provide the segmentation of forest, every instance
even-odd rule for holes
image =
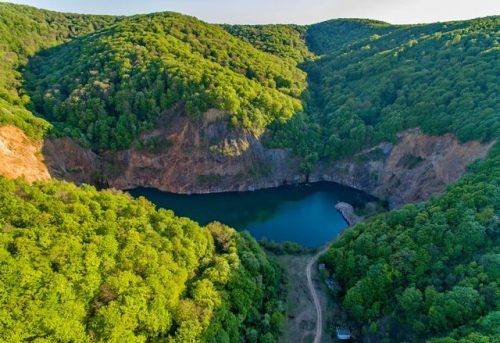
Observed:
[[[393,334],[384,338],[393,341],[419,341],[425,339],[433,343],[474,342],[496,342],[500,337],[500,159],[500,145],[496,144],[490,154],[490,158],[472,165],[467,176],[449,188],[446,193],[422,204],[412,204],[368,220],[347,231],[322,258],[343,289],[336,296],[354,321],[358,322],[364,332],[376,334],[381,333],[381,326]]]
[[[398,133],[408,128],[419,127],[426,133],[436,135],[452,132],[463,142],[475,139],[490,141],[500,136],[500,105],[498,98],[500,87],[497,77],[500,73],[499,17],[491,17],[462,22],[406,26],[391,26],[369,21],[349,21],[337,20],[313,25],[308,31],[306,38],[312,51],[321,57],[304,63],[302,67],[308,74],[307,96],[304,100],[304,113],[283,124],[277,123],[269,126],[274,136],[268,144],[273,147],[292,147],[297,154],[309,159],[330,161],[346,157],[383,141],[396,141]],[[331,31],[343,34],[341,39],[332,39]]]
[[[265,129],[267,146],[290,148],[310,166],[319,160],[331,161],[345,157],[383,141],[395,141],[399,132],[419,125],[428,134],[454,133],[462,142],[474,139],[490,141],[500,134],[500,108],[497,100],[500,89],[495,77],[500,73],[498,35],[499,17],[489,17],[467,21],[420,25],[395,25],[369,20],[333,20],[309,26],[289,25],[211,25],[191,17],[169,12],[128,17],[68,15],[2,3],[0,27],[7,41],[2,47],[7,61],[0,76],[2,111],[1,122],[11,122],[38,137],[48,130],[52,135],[73,137],[76,141],[97,151],[126,149],[143,130],[152,129],[165,111],[181,102],[194,122],[211,107],[226,111],[231,127],[252,131],[259,136]],[[31,35],[30,26],[35,28],[36,36]]]
[[[218,223],[202,227],[189,219],[176,217],[171,211],[155,209],[154,205],[142,198],[135,200],[129,195],[115,190],[99,191],[90,186],[77,187],[65,182],[46,182],[30,185],[24,182],[0,178],[0,295],[0,340],[7,342],[34,341],[73,341],[142,342],[149,341],[184,342],[235,342],[243,338],[248,342],[275,342],[283,316],[280,295],[281,270],[266,255],[254,239]]]
[[[14,124],[34,140],[67,136],[98,153],[128,148],[142,131],[155,128],[165,111],[180,104],[193,122],[201,121],[207,109],[221,109],[231,129],[248,131],[262,138],[267,147],[291,149],[301,160],[304,173],[320,161],[327,163],[348,157],[383,141],[396,142],[398,133],[414,126],[433,136],[451,132],[462,141],[494,142],[500,137],[500,44],[500,16],[465,21],[417,25],[393,25],[377,21],[340,19],[312,25],[213,25],[188,16],[170,12],[123,17],[64,14],[0,2],[0,125]],[[59,341],[276,342],[284,317],[282,272],[251,237],[216,222],[201,228],[197,223],[120,192],[54,181],[30,184],[0,178],[0,340],[9,342],[30,341]],[[497,142],[485,160],[471,165],[466,176],[442,194],[425,203],[413,204],[376,216],[346,232],[322,258],[342,288],[335,296],[359,331],[387,341],[429,341],[435,343],[499,342],[500,329],[500,148]]]
[[[261,50],[296,63],[300,63],[312,58],[314,58],[314,54],[310,51],[306,42],[306,35],[309,27],[296,25],[223,25],[222,27],[231,34],[245,41],[250,43],[255,47]]]
[[[37,9],[27,6],[15,5],[7,3],[0,3],[0,58],[2,62],[0,66],[0,124],[12,124],[18,126],[30,136],[36,138],[41,138],[48,130],[50,125],[46,120],[34,115],[26,107],[30,101],[29,97],[22,91],[22,72],[25,67],[29,57],[42,50],[70,40],[78,36],[93,32],[120,20],[120,17],[104,16],[94,16],[74,14],[65,14]]]
[[[140,132],[153,128],[162,113],[181,101],[193,120],[199,119],[200,114],[214,107],[229,113],[231,125],[258,132],[272,122],[284,122],[301,108],[300,96],[305,86],[305,73],[297,68],[294,64],[265,53],[236,38],[217,26],[206,24],[193,18],[167,12],[158,14],[126,18],[109,28],[48,50],[31,59],[25,76],[27,93],[31,96],[33,110],[49,119],[62,135],[70,136],[97,150],[113,150],[127,148]]]

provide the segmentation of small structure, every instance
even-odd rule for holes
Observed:
[[[337,327],[336,330],[337,338],[340,340],[350,340],[351,336],[351,334],[349,328],[345,327]]]
[[[335,290],[335,285],[336,287],[334,279],[331,277],[330,277],[326,279],[325,282],[328,288],[333,291]]]
[[[318,269],[321,271],[326,269],[326,265],[324,263],[320,263],[318,266]]]

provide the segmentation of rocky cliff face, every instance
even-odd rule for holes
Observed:
[[[50,171],[50,175],[55,178],[64,179],[78,184],[82,183],[97,184],[101,181],[101,164],[100,159],[97,154],[88,149],[84,149],[68,137],[55,139],[45,139],[43,146],[42,151],[45,158],[45,162]]]
[[[180,107],[167,114],[157,129],[144,133],[133,148],[118,152],[108,152],[98,155],[88,150],[83,149],[67,138],[47,141],[44,146],[44,153],[51,175],[77,182],[99,183],[122,189],[141,187],[153,187],[161,190],[179,193],[200,193],[251,190],[307,181],[306,176],[300,170],[300,161],[287,150],[265,148],[257,136],[247,131],[230,129],[224,113],[214,110],[207,112],[196,123],[189,119]],[[385,143],[361,153],[349,159],[329,164],[320,164],[309,174],[309,181],[331,181],[356,188],[388,200],[391,207],[396,207],[408,202],[426,200],[432,195],[443,191],[447,185],[455,181],[464,174],[466,166],[476,159],[484,157],[491,146],[474,141],[462,144],[450,134],[442,136],[428,136],[415,129],[400,133],[399,142],[395,145]]]
[[[230,130],[222,113],[209,113],[198,123],[192,123],[183,115],[175,114],[170,118],[166,129],[158,129],[143,135],[142,140],[164,142],[165,147],[158,152],[135,148],[113,154],[106,154],[105,159],[108,164],[119,167],[116,174],[106,172],[110,185],[119,188],[130,188],[140,186],[154,187],[163,190],[180,193],[201,193],[231,191],[239,191],[277,186],[284,182],[299,181],[297,174],[299,161],[285,150],[265,149],[254,134],[244,131]]]
[[[411,129],[399,134],[399,142],[395,145],[384,143],[376,147],[363,152],[350,159],[337,162],[332,165],[321,165],[311,174],[311,180],[331,181],[350,186],[367,192],[388,201],[391,208],[400,206],[406,203],[427,200],[433,195],[440,193],[450,184],[458,180],[466,172],[466,166],[477,159],[484,158],[493,144],[482,144],[477,141],[472,141],[462,144],[451,134],[440,136],[429,136],[424,134],[418,129]]]

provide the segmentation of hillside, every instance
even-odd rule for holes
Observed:
[[[227,112],[232,128],[244,128],[260,134],[266,127],[270,132],[269,147],[291,148],[311,166],[318,160],[336,160],[383,141],[394,141],[397,133],[419,125],[426,134],[454,133],[461,141],[476,139],[488,141],[499,135],[497,64],[499,17],[492,17],[460,22],[405,26],[396,26],[377,21],[339,19],[304,27],[295,25],[221,26],[207,24],[190,17],[169,13],[124,18],[62,14],[2,3],[2,28],[6,42],[2,47],[7,61],[2,68],[2,121],[16,125],[32,136],[39,137],[49,127],[42,117],[55,126],[54,134],[73,137],[81,144],[100,151],[128,148],[142,131],[154,128],[162,114],[176,104],[183,102],[193,121],[212,107]],[[26,71],[19,75],[26,58],[34,54]],[[37,114],[35,119],[25,107]]]
[[[0,340],[10,342],[33,340],[58,341],[79,341],[140,342],[165,339],[170,342],[211,342],[234,341],[244,338],[250,341],[273,342],[282,316],[278,297],[280,272],[251,237],[216,223],[203,228],[189,219],[175,217],[171,211],[158,210],[144,199],[134,200],[129,196],[113,190],[99,192],[89,185],[81,188],[62,182],[49,182],[29,185],[24,182],[0,178],[0,276]]]
[[[306,36],[313,52],[324,55],[320,58],[305,64],[303,68],[307,71],[309,84],[306,114],[277,127],[271,146],[292,146],[297,153],[313,159],[334,160],[345,157],[383,141],[394,141],[397,133],[412,127],[420,127],[426,134],[439,135],[449,132],[453,133],[462,141],[477,139],[487,142],[500,136],[500,108],[498,97],[500,86],[496,76],[500,73],[498,59],[500,49],[498,45],[500,18],[492,17],[462,22],[456,22],[415,26],[390,26],[381,23],[362,26],[356,22],[334,21],[313,25]],[[336,42],[338,34],[343,36],[334,49],[325,47],[328,41]],[[312,141],[305,137],[316,137]],[[345,42],[349,36],[353,40]]]
[[[0,66],[0,124],[12,124],[22,128],[30,137],[41,138],[44,132],[48,129],[49,125],[46,121],[32,115],[24,106],[30,101],[27,96],[19,92],[23,80],[20,72],[30,57],[39,51],[67,41],[78,36],[93,32],[120,20],[120,17],[104,16],[94,16],[75,14],[66,14],[32,8],[27,6],[0,3],[0,58],[2,62]]]
[[[273,121],[285,122],[301,107],[299,97],[305,86],[305,74],[292,64],[253,48],[250,44],[240,41],[217,26],[204,23],[194,18],[172,13],[163,13],[150,15],[129,17],[112,27],[44,52],[31,60],[26,76],[26,86],[33,102],[35,111],[55,123],[60,132],[100,150],[127,148],[140,132],[154,127],[161,114],[181,101],[193,120],[211,108],[227,111],[232,127],[243,127],[257,132]]]
[[[396,135],[407,128],[418,126],[426,133],[438,136],[450,131],[463,142],[475,139],[485,142],[497,140],[500,135],[500,108],[498,100],[500,85],[496,78],[500,71],[498,43],[500,20],[497,16],[469,21],[413,26],[395,26],[384,23],[362,20],[335,20],[310,26],[306,35],[308,47],[317,57],[301,65],[308,74],[308,95],[305,99],[305,112],[283,125],[272,126],[273,137],[269,144],[274,147],[290,146],[305,158],[303,166],[314,173],[314,161],[346,159],[352,165],[352,154],[383,141],[397,141]],[[371,219],[347,232],[322,258],[340,286],[335,298],[340,302],[357,337],[366,336],[382,341],[495,342],[500,338],[498,313],[499,309],[498,285],[500,281],[498,260],[500,203],[499,190],[500,153],[498,143],[490,152],[486,160],[475,164],[466,176],[442,195],[424,203],[408,206]],[[417,168],[430,155],[420,155],[409,170]],[[397,180],[408,187],[415,179]],[[356,178],[355,169],[351,169],[346,179]],[[331,325],[344,325],[341,320]],[[367,163],[377,163],[369,158]]]
[[[335,296],[357,335],[388,341],[498,342],[499,314],[500,138],[500,16],[465,21],[416,25],[396,25],[364,19],[338,19],[312,25],[213,25],[188,16],[170,12],[123,17],[64,14],[0,2],[0,212],[0,340],[11,342],[33,340],[62,341],[138,341],[275,342],[283,317],[281,272],[251,237],[216,223],[204,227],[115,190],[101,190],[47,179],[54,178],[126,189],[142,186],[183,193],[237,191],[322,180],[339,182],[380,196],[393,207],[414,203],[367,220],[344,234],[322,258],[342,288]]]
[[[499,296],[498,292],[500,281],[500,157],[498,144],[491,152],[489,159],[475,164],[471,167],[470,174],[451,187],[446,193],[422,204],[412,205],[376,217],[363,223],[348,231],[333,245],[323,259],[343,289],[336,295],[352,319],[358,323],[361,332],[393,341],[421,341],[435,337],[430,342],[496,342],[500,337]]]
[[[363,41],[372,36],[386,34],[394,31],[401,27],[389,24],[384,22],[366,19],[335,19],[311,25],[307,30],[306,39],[306,43],[310,50],[319,56],[323,56],[340,51],[351,46],[360,41]]]
[[[288,59],[296,63],[300,63],[306,60],[314,57],[314,55],[309,49],[306,42],[306,35],[308,32],[308,26],[290,25],[223,25],[222,27],[228,32],[241,39],[252,44],[256,48],[280,57],[286,59]]]

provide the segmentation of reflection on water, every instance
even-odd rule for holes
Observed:
[[[134,196],[144,196],[160,207],[171,209],[178,215],[189,217],[204,225],[216,220],[226,224],[239,230],[247,230],[258,239],[265,238],[277,241],[294,241],[308,247],[314,247],[319,246],[333,238],[347,226],[341,215],[334,208],[337,201],[344,201],[359,206],[374,199],[366,194],[350,188],[331,183],[323,182],[309,185],[288,186],[251,192],[235,192],[214,194],[192,195],[181,195],[163,192],[154,189],[142,188],[134,189],[129,192]]]

